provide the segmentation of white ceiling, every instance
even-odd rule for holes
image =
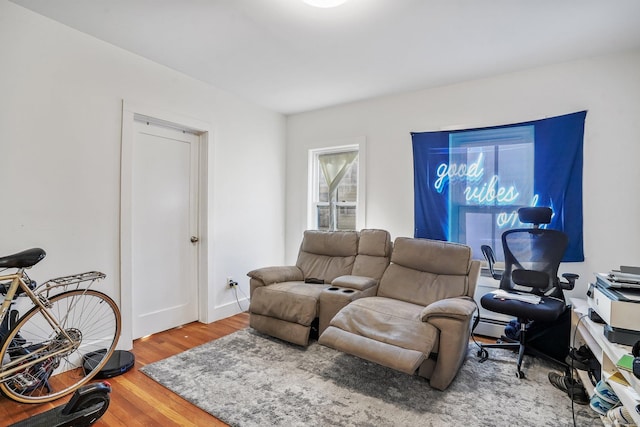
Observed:
[[[437,86],[554,63],[640,47],[640,0],[349,0],[344,5],[330,9],[313,8],[299,0],[11,0],[18,4],[76,29],[278,112],[289,114],[395,93]]]

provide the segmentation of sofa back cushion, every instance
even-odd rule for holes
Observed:
[[[390,265],[383,274],[378,291],[378,296],[392,298],[425,306],[442,299],[469,295],[470,290],[469,281],[469,275],[471,263],[471,249],[467,246],[455,243],[440,241],[399,237],[395,241]]]
[[[362,276],[373,278],[379,280],[388,266],[390,261],[392,246],[391,238],[389,232],[385,230],[367,229],[362,229],[359,236],[358,250],[351,275]]]
[[[304,234],[297,260],[296,265],[303,273],[305,279],[311,278],[322,279],[325,283],[329,283],[337,277],[352,274],[353,265],[358,251],[358,233],[354,231],[335,231],[331,232],[315,230],[306,230]]]

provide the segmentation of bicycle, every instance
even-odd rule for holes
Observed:
[[[121,328],[120,312],[115,302],[106,294],[89,288],[97,281],[106,277],[104,273],[93,271],[49,280],[39,286],[27,276],[26,271],[47,256],[43,249],[35,248],[0,258],[0,293],[5,295],[0,310],[0,392],[13,400],[24,403],[42,403],[52,401],[68,394],[85,384],[103,368],[116,347]],[[17,298],[22,296],[28,297],[33,305],[24,315],[19,316],[19,311],[13,308]],[[7,269],[16,269],[12,274],[1,274]]]

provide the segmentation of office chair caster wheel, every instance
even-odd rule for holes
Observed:
[[[516,377],[519,379],[524,379],[525,377],[525,375],[523,371],[519,370],[516,373]]]

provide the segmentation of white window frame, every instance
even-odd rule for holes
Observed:
[[[358,162],[356,217],[356,230],[360,230],[366,227],[365,201],[366,153],[366,141],[365,137],[356,137],[338,141],[334,141],[328,145],[321,148],[309,149],[308,154],[307,228],[308,229],[318,229],[317,218],[317,207],[319,203],[319,184],[318,180],[319,174],[319,163],[318,158],[320,155],[344,152],[349,151],[358,151],[357,163]],[[345,206],[352,206],[354,203],[338,203],[336,207]]]

